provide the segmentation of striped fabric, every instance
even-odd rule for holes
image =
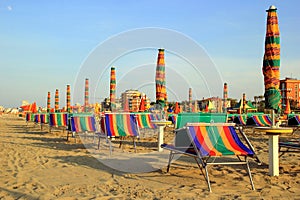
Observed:
[[[43,124],[48,124],[49,122],[49,114],[47,113],[41,113],[40,116],[40,122]]]
[[[245,115],[237,115],[239,116],[235,116],[233,120],[234,123],[241,125],[246,125],[247,120],[247,116]]]
[[[244,145],[237,135],[236,131],[234,126],[220,125],[216,126],[204,125],[188,125],[189,132],[190,136],[193,140],[194,143],[202,156],[211,156],[234,155],[245,156],[248,155],[254,155],[254,152]]]
[[[157,127],[158,126],[150,122],[153,120],[159,120],[156,118],[158,118],[156,114],[150,113],[137,113],[135,114],[137,122],[139,128],[147,128],[156,129]]]
[[[48,92],[47,97],[47,112],[49,113],[51,109],[51,94],[52,93]]]
[[[70,113],[71,111],[71,101],[70,90],[70,86],[68,83],[66,91],[66,104],[67,112]]]
[[[171,114],[168,116],[168,120],[172,122],[172,124],[174,124],[175,126],[177,119],[177,114]]]
[[[85,86],[84,101],[84,111],[87,112],[88,112],[89,102],[89,79],[86,78],[85,81]]]
[[[41,115],[42,114],[39,113],[35,114],[34,118],[34,122],[37,123],[41,123]]]
[[[94,116],[73,116],[75,117],[71,117],[71,131],[74,132],[80,133],[87,132],[96,132],[96,121]]]
[[[49,125],[52,126],[68,126],[68,113],[50,113],[49,121]]]
[[[164,53],[164,49],[157,49],[159,50],[158,54],[156,70],[155,82],[156,84],[156,103],[159,104],[164,108],[165,104],[167,100],[166,84],[165,75],[165,68]]]
[[[279,111],[281,106],[280,103],[281,99],[281,95],[279,90],[280,80],[280,36],[277,14],[277,8],[271,8],[267,10],[268,15],[267,18],[266,36],[265,41],[265,51],[263,61],[263,67],[262,69],[264,77],[265,92],[264,97],[265,95],[265,109],[274,109]]]
[[[139,133],[136,119],[135,114],[125,113],[106,113],[105,116],[105,131],[108,137],[130,136],[139,136]]]
[[[272,121],[269,115],[255,115],[247,119],[247,125],[263,126],[270,126],[272,125]]]
[[[115,67],[111,67],[110,82],[110,97],[111,111],[114,111],[116,108],[116,104],[115,100],[116,96],[116,76]]]
[[[55,94],[55,112],[59,112],[59,91],[60,90],[56,89]]]
[[[26,113],[26,121],[29,122],[34,122],[35,120],[35,114],[33,113]]]

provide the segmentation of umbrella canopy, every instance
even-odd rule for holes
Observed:
[[[85,80],[85,86],[84,101],[84,112],[88,112],[89,102],[89,80],[87,77]]]
[[[167,98],[166,88],[165,71],[164,51],[164,49],[158,49],[158,56],[156,70],[155,82],[156,84],[156,103],[160,105],[162,110],[165,106]]]
[[[281,97],[279,89],[280,81],[280,70],[279,72],[280,64],[280,36],[278,22],[277,13],[277,9],[275,6],[271,6],[267,11],[268,15],[267,18],[267,26],[265,42],[265,51],[263,61],[263,69],[262,69],[264,77],[265,93],[264,92],[265,102],[265,109],[273,109],[277,112],[280,112],[281,102],[280,104]]]
[[[286,105],[285,109],[284,114],[290,114],[291,113],[290,104],[289,100],[286,101]]]
[[[66,102],[67,112],[70,113],[71,112],[70,99],[71,99],[70,96],[70,85],[67,85],[66,96]]]
[[[115,111],[116,107],[115,97],[116,95],[116,80],[115,67],[111,67],[110,82],[110,107],[111,111]]]
[[[49,113],[51,110],[51,96],[50,92],[48,92],[47,97],[47,112]]]
[[[59,112],[59,91],[60,90],[56,89],[55,94],[55,112]]]

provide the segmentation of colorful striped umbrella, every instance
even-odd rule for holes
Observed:
[[[88,112],[89,102],[89,80],[87,77],[85,80],[85,86],[84,101],[84,112]]]
[[[144,112],[145,110],[145,101],[144,97],[142,97],[140,103],[139,108],[139,112]]]
[[[156,103],[160,105],[162,109],[164,108],[167,100],[166,86],[165,73],[165,68],[164,53],[164,49],[158,49],[158,56],[156,70],[155,82],[156,84]]]
[[[281,107],[281,95],[279,90],[280,78],[280,70],[279,72],[280,64],[280,36],[278,22],[277,13],[277,9],[275,6],[271,6],[267,11],[268,14],[267,19],[266,35],[265,42],[265,51],[263,61],[263,67],[262,69],[264,77],[265,93],[264,95],[265,99],[265,109],[273,109],[278,112],[280,111]]]
[[[227,112],[227,106],[228,92],[227,83],[224,83],[223,93],[223,97],[224,101],[223,104],[223,112]]]
[[[59,91],[60,90],[56,89],[55,94],[55,112],[59,112]]]
[[[178,114],[180,112],[180,108],[178,102],[175,103],[174,114]]]
[[[116,109],[116,104],[115,100],[116,96],[116,80],[115,67],[111,67],[110,82],[110,103],[111,111],[115,111]]]
[[[51,96],[50,92],[48,92],[47,97],[47,112],[49,113],[51,110]]]
[[[192,88],[189,88],[189,112],[192,112]]]
[[[67,112],[70,113],[71,111],[71,107],[70,102],[71,104],[70,91],[70,86],[68,83],[67,87],[66,96],[66,102]]]

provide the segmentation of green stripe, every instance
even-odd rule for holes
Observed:
[[[123,115],[116,115],[117,127],[118,132],[120,136],[126,136],[126,134],[124,130],[124,122]]]
[[[220,135],[217,127],[213,126],[207,126],[206,129],[207,129],[210,140],[216,150],[220,152],[225,155],[234,155],[234,152],[231,151],[226,148]]]

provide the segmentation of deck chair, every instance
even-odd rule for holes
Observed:
[[[27,112],[25,118],[27,126],[29,122],[35,122],[35,114],[33,113]]]
[[[168,120],[171,121],[174,126],[176,125],[177,118],[177,114],[171,114],[168,116]]]
[[[272,121],[269,115],[254,115],[250,117],[247,120],[246,125],[249,126],[262,126],[262,127],[266,126],[270,126],[272,125]]]
[[[288,121],[287,126],[292,127],[294,129],[293,132],[294,133],[300,129],[300,115],[295,115],[293,116],[289,118],[288,117]]]
[[[136,153],[136,145],[135,138],[136,140],[139,136],[139,130],[135,114],[129,113],[105,113],[100,122],[103,133],[102,135],[99,135],[98,148],[99,150],[100,146],[100,139],[104,137],[107,139],[105,140],[109,142],[110,155],[112,152],[112,140],[115,140],[116,138],[120,139],[120,148],[122,145],[122,141],[127,138],[132,138],[133,140],[134,150]]]
[[[245,115],[238,115],[233,118],[233,123],[235,123],[237,125],[242,126],[246,126],[247,118],[247,116]]]
[[[68,113],[50,113],[49,116],[49,131],[50,133],[52,128],[57,128],[65,130],[68,128]]]
[[[182,134],[186,135],[185,144],[178,145],[175,138],[175,145],[164,144],[161,146],[165,149],[170,150],[169,160],[167,168],[168,172],[172,161],[172,160],[176,154],[181,154],[191,156],[194,158],[204,177],[207,183],[209,191],[212,192],[208,171],[208,165],[235,165],[239,164],[245,166],[248,173],[252,189],[255,190],[247,157],[254,158],[259,164],[261,163],[254,151],[253,147],[241,129],[239,129],[244,142],[243,143],[236,131],[234,123],[189,123],[183,128],[175,130],[176,136],[177,138],[177,134]],[[232,157],[233,160],[229,161],[227,157]],[[215,157],[219,158],[217,162]],[[201,170],[204,169],[205,173]]]
[[[153,132],[153,133],[158,130],[158,129],[157,125],[151,122],[151,121],[160,119],[159,118],[159,116],[157,114],[153,113],[135,113],[135,115],[139,130],[144,133],[143,135],[145,136],[145,132],[149,131],[147,130],[152,130]]]
[[[71,116],[69,120],[70,121],[68,126],[67,137],[67,142],[69,139],[69,135],[71,134],[75,139],[75,143],[76,141],[76,135],[87,137],[87,134],[94,133],[90,136],[93,136],[94,140],[97,135],[98,130],[97,132],[96,121],[95,116],[81,115],[83,116]]]
[[[185,123],[197,123],[201,122],[208,123],[214,122],[215,123],[225,123],[227,120],[227,114],[225,113],[180,113],[177,115],[176,126],[175,124],[175,129],[178,129],[183,127],[187,124]]]

